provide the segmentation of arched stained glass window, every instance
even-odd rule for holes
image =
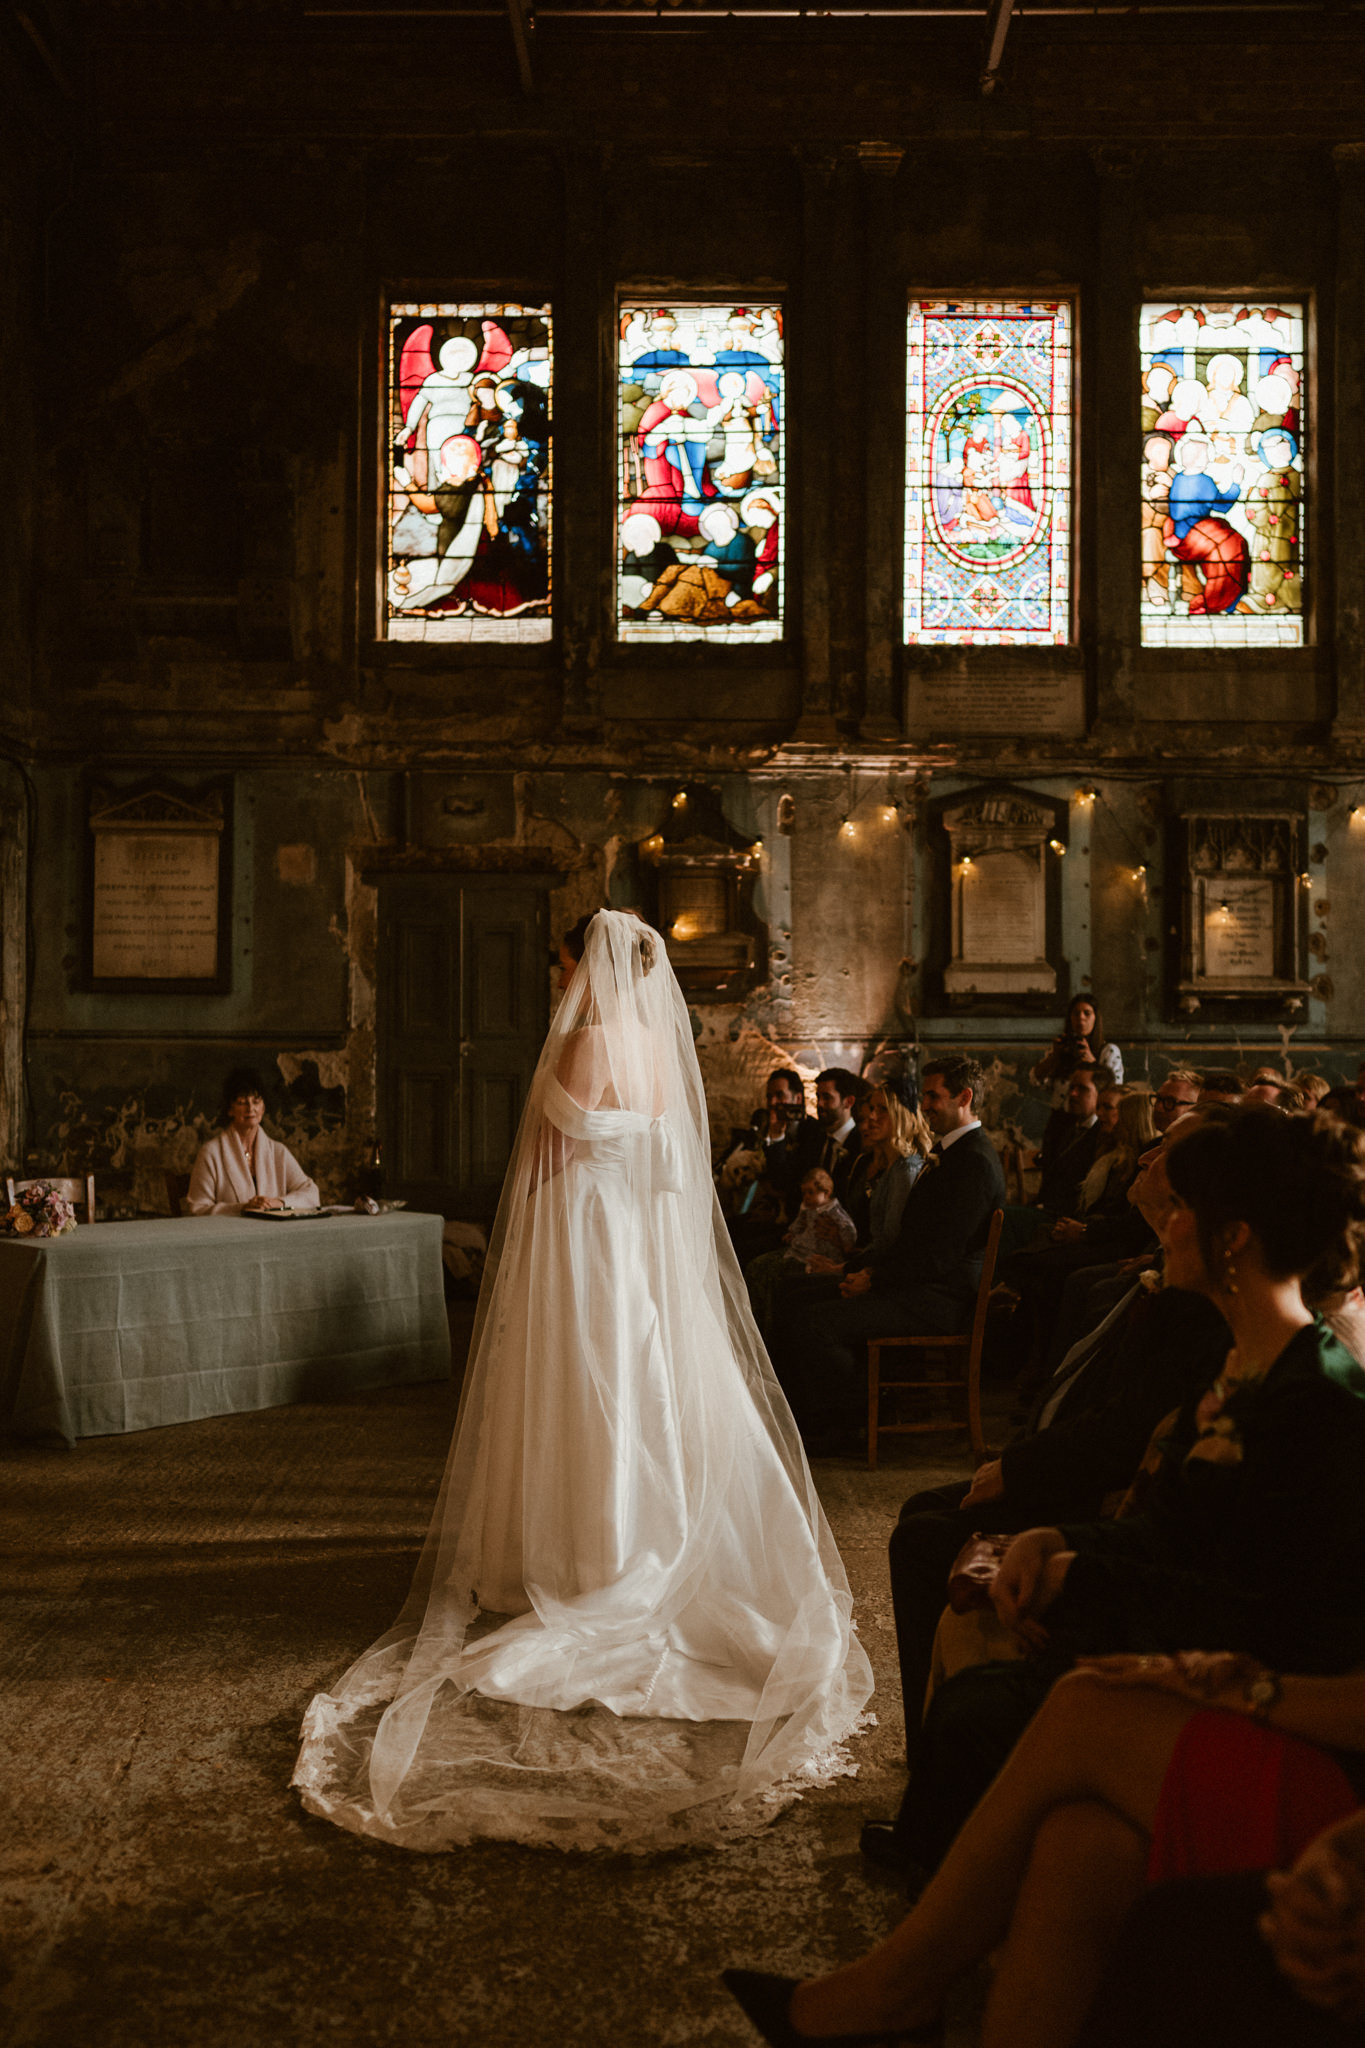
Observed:
[[[542,641],[550,636],[551,402],[552,354],[550,309],[510,303],[392,303],[389,313],[382,616],[384,637],[405,642]]]
[[[658,303],[621,305],[618,330],[617,619],[621,640],[660,644],[697,640],[721,644],[777,640],[783,633],[783,536],[785,501],[783,315],[776,304]]]
[[[1141,637],[1143,646],[1215,647],[1303,645],[1304,443],[1304,307],[1287,301],[1268,305],[1204,300],[1146,302],[1140,331],[1142,580]]]
[[[1070,639],[1073,430],[1073,313],[1068,301],[935,298],[911,302],[908,335],[905,582],[905,639],[914,645],[1046,645]]]

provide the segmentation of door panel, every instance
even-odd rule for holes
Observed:
[[[546,1027],[548,1003],[545,892],[487,884],[483,889],[466,888],[464,906],[464,998],[465,1038],[462,1179],[467,1188],[495,1204]]]
[[[492,1217],[548,1018],[546,882],[436,875],[386,877],[381,881],[378,1023],[379,1135],[385,1146],[386,1192],[447,1216]]]
[[[451,1180],[454,1163],[447,1139],[452,1120],[449,1111],[451,1084],[448,1072],[425,1073],[409,1071],[397,1075],[397,1114],[394,1138],[406,1183],[444,1185]]]
[[[404,919],[397,929],[398,953],[396,968],[397,1029],[407,1038],[430,1037],[449,1041],[459,1030],[455,1006],[457,983],[449,936],[441,925],[424,916],[419,919]]]

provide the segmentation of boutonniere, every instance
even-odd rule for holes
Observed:
[[[1162,1289],[1164,1282],[1164,1271],[1158,1267],[1150,1267],[1145,1269],[1138,1275],[1138,1284],[1147,1294],[1153,1294]]]

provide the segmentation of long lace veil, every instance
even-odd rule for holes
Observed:
[[[308,1804],[346,1826],[426,1849],[484,1836],[640,1849],[759,1825],[800,1788],[848,1768],[839,1753],[871,1694],[871,1670],[852,1629],[849,1589],[791,1416],[755,1326],[713,1190],[706,1108],[687,1007],[659,936],[628,913],[601,911],[589,925],[585,953],[553,1020],[527,1100],[493,1230],[450,1460],[412,1588],[395,1626],[310,1707],[296,1779]]]

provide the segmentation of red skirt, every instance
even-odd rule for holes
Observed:
[[[1328,1752],[1231,1712],[1212,1709],[1197,1712],[1183,1727],[1163,1780],[1148,1862],[1148,1881],[1287,1867],[1326,1828],[1355,1811],[1361,1803],[1343,1771]]]

